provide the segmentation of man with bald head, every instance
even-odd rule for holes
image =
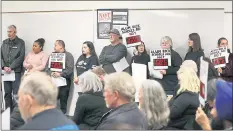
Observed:
[[[4,81],[4,85],[5,95],[4,97],[5,101],[5,106],[6,108],[10,107],[12,111],[12,107],[13,104],[12,99],[12,92],[13,90],[13,94],[17,94],[20,83],[21,75],[23,64],[24,59],[25,55],[25,42],[16,35],[17,33],[17,29],[15,25],[10,25],[8,28],[7,33],[8,31],[8,38],[4,40],[2,45],[1,46],[1,68],[7,73],[11,73],[13,70],[15,73],[15,81]]]

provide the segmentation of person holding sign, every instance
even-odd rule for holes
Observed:
[[[200,37],[198,33],[192,33],[190,34],[189,35],[188,45],[189,47],[188,52],[186,54],[184,60],[193,60],[197,65],[198,71],[197,73],[199,77],[200,72],[199,74],[200,70],[200,57],[205,55],[204,54],[201,44],[201,40]]]
[[[29,72],[37,71],[41,71],[44,70],[48,59],[48,57],[43,50],[44,45],[45,41],[43,38],[39,38],[41,39],[36,40],[33,45],[32,52],[28,53],[28,54],[25,59],[23,65],[25,69]]]
[[[225,68],[219,68],[217,69],[223,79],[230,82],[233,82],[233,54],[231,53],[229,48],[228,47],[228,40],[225,38],[223,37],[219,39],[218,42],[218,47],[227,47],[227,52],[229,53],[228,60],[228,64],[227,62]]]
[[[116,29],[111,29],[109,33],[110,33],[110,40],[111,44],[103,48],[101,53],[99,57],[100,63],[107,74],[116,72],[116,70],[113,65],[114,63],[118,62],[123,58],[127,56],[127,49],[125,45],[121,43],[121,41],[120,36],[121,38],[120,32]]]
[[[50,58],[47,63],[46,69],[45,69],[46,71],[51,77],[56,78],[61,78],[59,77],[65,78],[66,82],[66,85],[59,87],[58,86],[59,90],[58,99],[60,99],[60,103],[61,109],[63,113],[66,113],[67,109],[67,101],[68,99],[71,82],[73,76],[74,64],[74,59],[72,54],[65,50],[65,44],[63,40],[57,40],[55,43],[55,45],[54,50],[55,50],[54,54],[52,54],[51,53]],[[53,63],[52,59],[55,59],[55,63],[54,61]],[[62,66],[65,65],[65,68]],[[56,61],[60,61],[58,62],[57,63]],[[55,56],[52,55],[56,54],[55,55]],[[54,57],[56,58],[51,58]]]
[[[76,67],[77,75],[74,79],[74,83],[77,84],[78,84],[78,76],[79,76],[84,73],[84,72],[89,70],[92,69],[93,69],[93,67],[99,66],[99,61],[95,51],[95,48],[93,43],[89,41],[85,41],[83,44],[82,50],[82,54],[78,59],[75,65]]]
[[[10,25],[7,30],[9,38],[4,40],[1,46],[1,67],[4,72],[8,75],[13,75],[14,79],[15,77],[14,81],[4,81],[4,85],[5,97],[4,95],[5,102],[5,106],[6,110],[9,106],[12,112],[12,104],[13,106],[12,98],[12,92],[13,90],[13,94],[17,94],[19,88],[21,77],[22,68],[25,55],[25,44],[24,40],[20,39],[16,34],[17,34],[17,30],[15,25]]]
[[[154,78],[162,84],[164,89],[167,94],[168,95],[172,95],[174,92],[174,90],[178,83],[177,75],[177,71],[178,71],[182,63],[182,59],[178,53],[172,49],[173,44],[172,40],[169,36],[165,36],[161,38],[161,47],[162,49],[166,49],[170,50],[171,54],[170,58],[171,64],[170,66],[168,65],[167,64],[168,68],[166,69],[160,70],[160,72],[163,76],[163,78],[162,79],[158,79]]]
[[[147,66],[147,78],[149,78],[149,75],[148,62],[150,62],[150,57],[147,53],[144,42],[141,42],[141,45],[138,45],[137,44],[136,49],[138,53],[134,56],[132,57],[130,67],[130,73],[132,76],[132,65],[131,67],[132,63],[134,63],[143,64]]]

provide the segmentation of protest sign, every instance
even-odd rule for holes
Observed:
[[[207,87],[208,73],[209,63],[203,60],[203,55],[200,59],[200,74],[199,78],[200,80],[200,85],[199,100],[200,102],[203,107],[205,106],[205,102],[207,99]]]
[[[210,55],[210,59],[212,63],[213,63],[215,68],[224,67],[226,66],[226,63],[228,63],[228,57],[227,48],[217,48],[212,50],[211,49]]]
[[[139,24],[135,25],[129,26],[126,26],[121,28],[121,31],[123,39],[123,43],[125,43],[127,47],[133,47],[141,44],[141,28]]]
[[[154,50],[150,50],[150,54],[151,62],[153,62],[154,69],[168,69],[168,66],[171,66],[171,50],[169,49],[156,49]]]
[[[51,71],[55,71],[60,72],[63,70],[61,69],[65,69],[65,60],[66,56],[65,53],[53,53],[50,55],[49,62],[49,67]]]

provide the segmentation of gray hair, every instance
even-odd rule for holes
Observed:
[[[185,67],[189,67],[195,71],[197,73],[198,70],[197,65],[193,60],[185,60],[180,67],[180,68]]]
[[[128,73],[124,72],[115,72],[117,73],[112,73],[108,75],[104,78],[105,86],[104,88],[106,89],[110,89],[112,91],[118,91],[120,95],[126,99],[131,102],[134,100],[135,96],[136,89],[132,78]]]
[[[166,126],[169,120],[170,111],[168,105],[167,98],[164,90],[161,84],[158,82],[154,80],[144,80],[141,87],[143,90],[143,101],[142,105],[140,102],[140,109],[146,113],[147,119],[149,123],[149,127],[161,127]]]
[[[161,45],[164,41],[168,41],[170,43],[171,49],[173,46],[173,42],[171,38],[172,37],[167,36],[163,36],[161,39],[160,43]]]
[[[17,31],[17,29],[15,25],[12,25],[8,26],[8,28],[9,29],[13,28],[15,31],[16,33]]]
[[[82,92],[87,92],[91,91],[96,92],[102,91],[103,87],[102,83],[100,79],[96,74],[91,71],[87,71],[83,73],[79,78],[79,84],[81,87]]]
[[[223,80],[220,78],[214,78],[210,80],[207,82],[207,101],[214,101],[214,100],[216,96],[216,82],[219,80]]]
[[[56,86],[54,84],[52,80],[46,73],[40,72],[32,72],[23,77],[21,82],[20,89],[24,94],[28,94],[35,98],[35,99],[39,105],[51,105],[56,106],[57,102],[58,90]]]

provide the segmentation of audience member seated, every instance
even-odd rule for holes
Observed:
[[[216,83],[216,96],[213,107],[211,111],[211,114],[214,119],[224,120],[224,125],[226,130],[232,130],[233,119],[232,112],[232,83],[223,81],[222,80],[218,80]],[[210,122],[207,116],[201,108],[197,108],[199,109],[196,112],[196,119],[197,123],[201,126],[203,130],[212,130],[210,123]]]
[[[41,39],[36,40],[33,45],[32,51],[28,53],[28,54],[25,59],[23,63],[23,65],[27,72],[40,71],[44,70],[48,59],[48,57],[43,50],[44,45],[45,41],[43,38],[39,38]]]
[[[163,88],[159,82],[152,80],[145,80],[142,84],[139,90],[139,104],[140,108],[146,115],[148,122],[148,130],[159,130],[164,129],[165,126],[166,128],[169,118],[170,111],[169,109],[167,100],[165,92]]]
[[[148,129],[148,124],[146,116],[139,109],[136,103],[134,102],[133,102],[135,95],[136,89],[132,78],[128,73],[122,72],[118,73],[114,73],[110,74],[105,77],[105,84],[104,95],[106,104],[108,108],[111,108],[111,110],[102,116],[102,117],[99,124],[96,129],[99,130],[122,130],[126,129],[135,130],[144,130]]]
[[[103,88],[103,86],[100,79],[97,75],[90,71],[86,71],[88,72],[84,72],[81,76],[79,76],[79,84],[82,91],[82,93],[79,97],[77,101],[75,110],[73,118],[72,118],[74,122],[78,125],[81,130],[93,130],[97,125],[99,121],[104,114],[110,110],[106,107],[106,105],[104,99],[102,90]]]
[[[21,130],[78,130],[78,128],[76,124],[72,121],[67,118],[61,111],[56,108],[57,101],[58,89],[53,83],[51,78],[44,73],[40,72],[34,72],[24,77],[21,83],[18,94],[19,99],[18,101],[19,109],[23,119],[26,123],[18,129]]]
[[[99,77],[102,82],[104,81],[104,77],[106,74],[105,70],[100,66],[97,66],[93,68],[92,71],[93,72]]]
[[[175,96],[169,101],[170,111],[170,120],[168,124],[168,129],[176,129],[181,130],[186,129],[191,130],[193,129],[193,125],[195,121],[195,115],[196,111],[199,106],[200,105],[198,91],[199,93],[200,82],[199,78],[197,76],[196,72],[191,68],[185,67],[181,67],[177,73],[179,82],[179,86],[180,86]]]

